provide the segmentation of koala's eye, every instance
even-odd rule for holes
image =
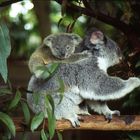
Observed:
[[[72,40],[76,40],[80,39],[76,36],[71,37],[74,39]]]
[[[66,47],[66,50],[69,50],[71,48],[68,44]]]
[[[53,39],[51,38],[47,38],[47,41],[51,41]]]

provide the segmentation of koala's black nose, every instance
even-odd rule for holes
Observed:
[[[65,52],[61,52],[61,56],[64,57],[65,56]]]

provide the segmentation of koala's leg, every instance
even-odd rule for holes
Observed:
[[[112,115],[116,115],[120,116],[120,111],[116,110],[110,110],[106,103],[107,102],[101,101],[96,101],[90,100],[86,100],[86,103],[91,109],[100,114],[103,114],[108,121],[111,121],[112,119]]]
[[[94,82],[96,83],[90,85],[90,82],[88,87],[85,91],[85,89],[81,89],[80,95],[81,95],[83,99],[98,100],[102,101],[106,101],[115,99],[119,99],[123,97],[132,91],[136,88],[140,86],[140,78],[132,77],[127,80],[124,80],[117,77],[103,76],[105,77],[99,77],[98,82]]]
[[[80,121],[78,120],[82,119],[77,115],[77,113],[79,110],[79,106],[76,104],[70,99],[66,97],[65,98],[65,93],[64,96],[60,104],[57,104],[55,107],[55,116],[57,120],[64,119],[66,119],[70,121],[73,127],[81,126],[80,125]]]
[[[77,109],[75,111],[76,114],[86,115],[90,115],[88,111],[88,109],[87,105],[84,104],[83,99],[80,95],[79,93],[80,91],[78,87],[76,86],[72,86],[69,90],[69,92],[68,90],[66,95],[65,93],[65,97],[72,101],[74,106],[74,103]]]

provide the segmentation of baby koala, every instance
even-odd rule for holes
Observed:
[[[77,48],[82,39],[81,38],[81,37],[73,33],[60,33],[58,34],[52,34],[46,37],[43,42],[42,46],[38,48],[37,49],[31,56],[29,60],[29,68],[32,73],[38,78],[41,78],[41,76],[44,71],[39,69],[37,69],[41,66],[49,66],[49,64],[56,63],[74,63],[81,60],[85,59],[91,56],[91,53],[85,51],[81,53],[74,53],[76,46]]]

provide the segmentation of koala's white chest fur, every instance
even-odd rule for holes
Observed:
[[[103,57],[98,57],[97,59],[98,67],[105,72],[107,72],[107,67],[108,69],[109,65],[108,59],[102,58]]]

